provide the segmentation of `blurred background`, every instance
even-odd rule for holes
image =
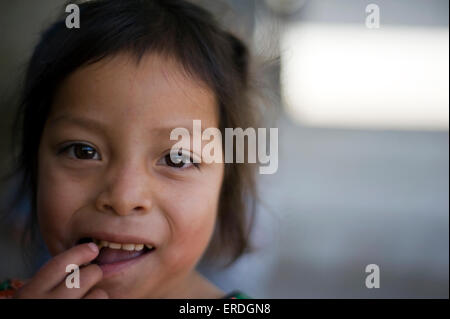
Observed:
[[[279,168],[276,174],[258,176],[262,197],[253,234],[255,250],[224,270],[202,265],[201,272],[227,292],[238,288],[254,298],[449,298],[449,2],[445,0],[253,0],[196,1],[216,13],[220,20],[245,39],[258,57],[273,62],[266,71],[268,102],[278,116],[267,123],[279,129]],[[60,0],[0,1],[0,173],[7,173],[11,153],[10,134],[18,87],[27,61],[42,29],[49,24],[65,2]],[[24,267],[19,244],[20,231],[28,208],[25,201],[19,208],[14,219],[1,220],[0,229],[0,277],[28,278],[38,266]],[[380,269],[380,289],[367,289],[365,267],[376,263]],[[14,182],[0,185],[0,196],[5,203],[14,193]]]

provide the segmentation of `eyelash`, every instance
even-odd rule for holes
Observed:
[[[94,150],[94,152],[100,156],[99,154],[95,149],[95,147],[88,145],[90,144],[80,143],[70,143],[72,144],[65,145],[58,150],[57,154],[59,155],[67,153],[71,150],[74,151],[76,146],[87,147],[88,147],[93,150]],[[167,157],[170,161],[171,160],[170,156],[171,152],[169,150],[169,153],[166,153],[158,162],[164,161],[165,163],[164,165],[174,169],[180,170],[184,170],[190,168],[192,166],[185,167],[178,167],[170,166],[167,162]],[[191,155],[189,151],[189,162],[184,162],[184,164],[190,164],[194,167],[198,169],[200,168],[200,167],[199,163],[194,163],[192,155]],[[186,156],[188,151],[187,151],[180,149],[177,153],[178,156],[182,156],[182,155]],[[90,158],[86,159],[79,158],[74,154],[72,154],[72,158],[79,160],[96,160],[97,159],[91,159]],[[101,160],[101,156],[98,160]],[[180,151],[182,152],[180,155]],[[175,165],[178,163],[174,163]]]
[[[75,151],[74,150],[74,147],[79,146],[84,147],[88,147],[94,150],[95,153],[99,155],[99,153],[94,149],[96,148],[88,144],[82,143],[71,143],[60,148],[59,152],[58,150],[58,155],[67,153],[71,150]],[[79,158],[74,154],[70,157],[81,160],[94,160],[92,159],[85,159]],[[101,161],[101,156],[100,159]]]
[[[179,156],[185,156],[185,160],[188,156],[189,157],[188,162],[179,161],[181,162],[179,163],[190,164],[192,165],[193,168],[200,169],[200,164],[198,163],[194,163],[193,157],[191,153],[188,151],[181,149],[177,152],[178,157]],[[162,160],[164,160],[166,163],[165,165],[175,169],[183,170],[184,169],[189,169],[191,166],[185,167],[173,167],[167,164],[167,158],[170,160],[171,160],[170,156],[171,154],[170,150],[168,154],[167,152],[158,162]],[[175,165],[178,163],[174,163]],[[190,154],[185,154],[188,153]],[[180,153],[181,151],[181,155]]]

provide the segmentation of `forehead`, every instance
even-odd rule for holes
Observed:
[[[208,127],[218,127],[218,114],[216,98],[212,91],[200,81],[188,75],[176,61],[153,54],[145,55],[138,64],[133,56],[124,53],[115,56],[106,58],[96,63],[79,68],[64,80],[55,97],[49,120],[63,118],[86,117],[115,127],[122,126],[142,127],[149,128],[161,126],[168,127],[181,127],[192,126],[192,120],[199,119]]]

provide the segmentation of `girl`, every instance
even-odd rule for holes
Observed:
[[[31,224],[36,225],[52,257],[25,285],[14,281],[3,284],[16,298],[205,298],[242,297],[246,295],[224,292],[198,273],[196,266],[202,258],[232,262],[247,250],[250,223],[247,197],[255,198],[254,169],[247,164],[195,163],[192,159],[198,156],[189,145],[171,154],[170,132],[177,127],[192,129],[193,120],[201,120],[202,126],[219,128],[223,132],[226,127],[255,127],[255,111],[250,102],[251,87],[249,53],[242,41],[220,27],[206,10],[184,0],[96,0],[79,3],[81,28],[67,29],[64,15],[44,33],[31,58],[26,75],[23,101],[19,112],[22,132],[17,169],[23,173],[23,184],[31,193]],[[80,289],[68,289],[66,283],[66,267],[71,264],[80,265]]]

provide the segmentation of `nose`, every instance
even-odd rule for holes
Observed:
[[[111,171],[107,175],[105,179],[106,184],[96,199],[96,207],[99,211],[107,213],[113,213],[120,216],[125,216],[133,214],[144,214],[150,212],[153,202],[149,183],[150,177],[145,170],[135,165],[122,165],[122,167]]]

